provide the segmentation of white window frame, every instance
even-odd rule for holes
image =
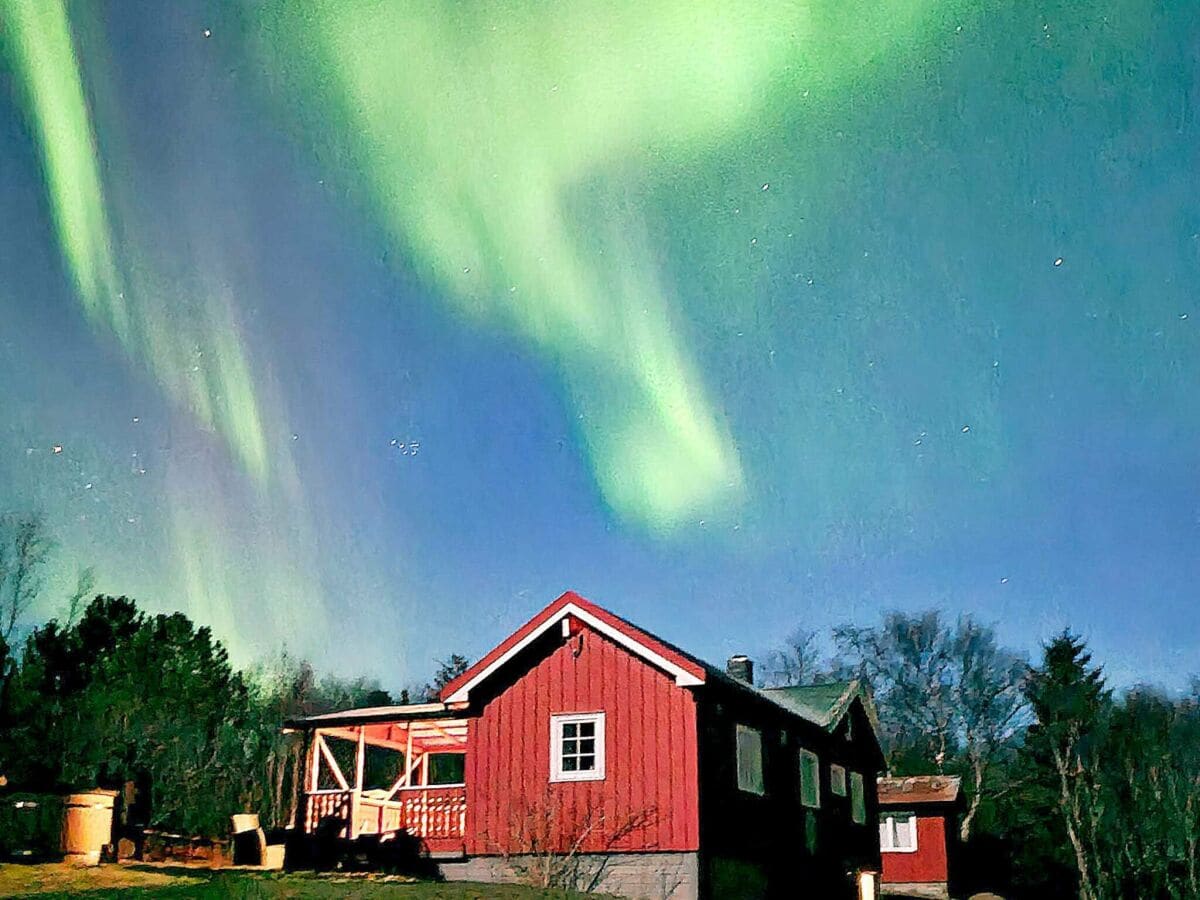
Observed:
[[[762,734],[761,730],[737,723],[735,733],[735,765],[738,789],[743,792],[759,796],[765,796],[765,771]],[[743,735],[757,741],[758,749],[758,770],[756,780],[754,772],[743,772],[741,748]]]
[[[601,781],[605,779],[605,760],[606,736],[604,712],[557,714],[550,716],[550,755],[551,765],[550,782]],[[595,767],[590,770],[564,770],[562,749],[563,743],[563,726],[569,724],[582,724],[591,722],[595,727]]]
[[[916,853],[918,848],[917,816],[913,813],[902,813],[900,814],[885,814],[881,816],[880,827],[880,844],[882,852],[897,853]],[[896,828],[897,823],[907,822],[911,836],[911,846],[904,846],[897,843],[898,832]]]
[[[830,765],[830,785],[831,793],[837,796],[846,797],[848,793],[846,771],[845,767],[835,763]]]
[[[850,771],[850,778],[851,819],[856,824],[865,825],[867,821],[866,811],[866,801],[864,779],[861,773]]]
[[[800,782],[801,804],[806,808],[821,809],[821,792],[820,759],[816,753],[807,749],[801,748],[798,754],[798,766]],[[806,789],[809,785],[810,775],[812,780],[813,796],[810,801]],[[806,762],[810,764],[806,769]]]

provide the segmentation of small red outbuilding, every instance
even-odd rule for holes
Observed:
[[[877,783],[880,823],[879,827],[882,864],[881,888],[884,895],[931,898],[950,898],[950,860],[956,836],[956,824],[960,799],[960,780],[957,776],[880,777]]]

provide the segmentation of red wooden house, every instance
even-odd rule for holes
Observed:
[[[447,879],[520,880],[535,865],[558,873],[560,880],[634,897],[692,898],[873,896],[880,865],[875,784],[883,765],[870,698],[855,682],[769,690],[753,687],[750,660],[735,656],[727,672],[713,667],[571,592],[563,594],[444,689],[439,703],[345,711],[289,723],[308,734],[310,750],[303,823],[309,831],[330,823],[347,838],[404,831],[421,839]],[[393,754],[391,771],[378,759]]]
[[[885,895],[949,899],[950,893],[951,857],[956,837],[956,822],[960,800],[960,778],[951,776],[916,776],[904,778],[886,777],[878,779],[880,818],[879,832],[882,855],[882,890]]]

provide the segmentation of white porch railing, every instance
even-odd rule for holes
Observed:
[[[350,790],[319,790],[307,794],[305,823],[308,832],[314,832],[321,820],[332,817],[343,821],[340,836],[353,838],[363,834],[380,834],[403,831],[420,838],[461,838],[465,835],[466,785],[447,785],[403,787],[396,791],[391,799],[377,798]],[[348,830],[353,816],[354,831]]]

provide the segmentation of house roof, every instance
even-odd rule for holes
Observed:
[[[879,723],[869,691],[859,680],[783,688],[760,688],[740,680],[568,590],[440,691],[441,702],[423,704],[358,708],[289,720],[284,727],[301,729],[327,728],[413,720],[431,720],[457,715],[469,702],[470,692],[492,676],[535,639],[572,617],[581,621],[673,677],[677,684],[686,688],[716,683],[748,700],[759,700],[829,731],[837,727],[856,699],[862,702],[878,742]]]
[[[933,775],[893,777],[881,777],[877,779],[878,802],[881,806],[888,805],[892,806],[929,803],[952,803],[957,801],[960,795],[961,779],[957,776]]]
[[[762,693],[778,704],[825,728],[831,728],[839,722],[856,698],[861,698],[875,728],[877,724],[873,703],[868,692],[857,679],[809,685],[762,689]]]
[[[723,671],[569,590],[547,606],[512,635],[443,689],[440,699],[447,704],[468,702],[471,691],[497,671],[531,641],[568,617],[574,616],[605,634],[654,665],[674,676],[677,684],[688,688],[710,683],[721,683],[747,697],[754,696],[830,731],[838,724],[856,698],[861,698],[874,729],[878,732],[878,722],[869,692],[858,680],[800,687],[762,689],[733,678]]]
[[[697,686],[705,682],[710,670],[703,662],[569,590],[551,603],[461,675],[447,684],[441,692],[441,701],[451,704],[468,702],[471,691],[494,674],[534,640],[569,617],[574,617],[589,625],[651,664],[673,676],[678,685],[688,687]]]

